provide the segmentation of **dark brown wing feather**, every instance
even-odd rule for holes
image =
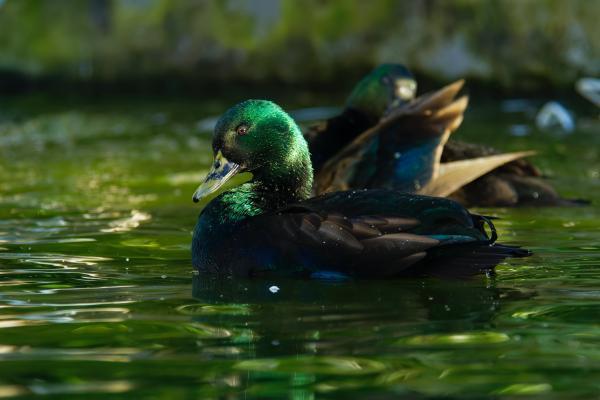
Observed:
[[[235,265],[236,272],[252,275],[276,271],[281,274],[297,274],[304,276],[323,271],[332,271],[358,277],[382,277],[431,274],[435,260],[442,260],[441,269],[458,264],[457,273],[470,268],[465,260],[476,259],[480,256],[491,258],[473,263],[472,274],[491,269],[502,259],[513,254],[498,247],[491,257],[489,252],[469,253],[480,248],[496,248],[490,244],[495,236],[490,239],[485,232],[479,217],[467,213],[452,201],[383,191],[352,193],[353,201],[346,201],[348,194],[336,193],[294,205],[275,213],[262,215],[248,219],[223,245],[227,250],[222,252],[219,264]],[[385,211],[383,205],[376,202],[397,198],[397,212]],[[402,215],[412,206],[413,217]],[[381,215],[368,211],[374,208],[382,208]],[[461,260],[448,265],[451,257]],[[452,275],[453,271],[443,271],[447,275]],[[338,209],[329,213],[326,208]]]

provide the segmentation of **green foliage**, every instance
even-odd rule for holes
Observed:
[[[248,1],[233,0],[208,2],[161,0],[129,1],[99,0],[7,0],[0,4],[0,69],[15,70],[39,76],[56,75],[72,78],[110,80],[173,74],[186,78],[213,79],[272,80],[322,82],[340,76],[353,76],[380,62],[405,62],[419,72],[438,78],[446,79],[464,76],[496,81],[509,86],[537,85],[548,81],[560,85],[570,85],[576,76],[595,73],[600,69],[600,33],[597,22],[600,18],[600,8],[595,1],[578,0],[568,1],[553,0],[525,1],[503,0],[491,2],[464,0],[458,1],[400,2],[381,0],[367,2],[333,1],[256,0]]]

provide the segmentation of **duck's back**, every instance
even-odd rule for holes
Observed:
[[[456,202],[445,199],[412,195],[383,190],[332,193],[292,205],[278,211],[249,218],[229,235],[221,238],[218,247],[212,250],[220,273],[247,276],[269,274],[316,276],[329,273],[358,277],[387,277],[421,275],[463,276],[492,270],[496,264],[506,257],[528,255],[527,251],[495,244],[495,231],[487,218],[471,214]],[[486,223],[492,230],[491,235],[485,234]],[[195,265],[202,271],[203,265]]]

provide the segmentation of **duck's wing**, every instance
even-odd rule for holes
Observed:
[[[530,162],[524,158],[516,158],[512,161],[510,155],[520,153],[510,153],[503,155],[496,149],[484,145],[468,143],[454,140],[449,140],[444,148],[442,156],[442,171],[446,166],[450,167],[446,182],[451,182],[452,169],[454,164],[458,170],[467,166],[469,159],[480,160],[501,160],[502,156],[506,156],[507,163],[500,165],[496,168],[491,168],[487,173],[467,184],[447,194],[450,190],[444,187],[445,181],[433,182],[432,186],[424,189],[423,194],[447,195],[467,206],[517,206],[521,205],[558,206],[578,206],[590,203],[580,199],[566,199],[561,197],[553,187],[550,181],[542,176],[541,172]],[[468,170],[462,177],[468,179]],[[457,175],[461,175],[459,171],[454,171]]]
[[[441,164],[436,178],[431,180],[417,192],[424,195],[439,196],[444,197],[448,196],[460,188],[472,182],[478,178],[503,165],[522,158],[536,154],[532,151],[522,151],[475,158]]]
[[[287,265],[288,271],[307,275],[328,272],[361,277],[380,277],[427,274],[453,276],[463,276],[490,270],[502,259],[520,253],[516,249],[492,244],[496,238],[493,226],[485,217],[469,214],[466,210],[450,200],[418,196],[409,196],[387,191],[335,193],[290,206],[275,213],[251,218],[235,239],[238,243],[243,243],[251,250],[242,256],[236,256],[237,262],[252,265],[244,268],[251,274],[267,273],[271,265]],[[486,223],[492,230],[491,236],[485,233]],[[454,259],[451,270],[447,268],[450,258]]]
[[[463,142],[458,140],[450,139],[444,146],[441,158],[441,164],[471,159],[474,159],[502,154],[500,150],[481,144]],[[513,174],[523,176],[541,177],[542,175],[538,168],[525,158],[519,158],[502,165],[495,169],[497,172]]]
[[[346,190],[353,187],[379,187],[394,188],[406,191],[415,191],[408,189],[422,186],[430,179],[436,177],[439,171],[439,162],[444,144],[452,132],[457,129],[462,121],[463,114],[468,104],[468,98],[464,96],[456,99],[458,93],[465,83],[461,80],[432,93],[421,96],[409,103],[393,108],[379,123],[363,132],[334,156],[327,161],[315,177],[315,186],[317,193],[322,193],[340,190]]]

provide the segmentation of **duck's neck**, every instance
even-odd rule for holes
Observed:
[[[224,193],[215,199],[207,207],[209,213],[219,213],[220,223],[236,223],[253,216],[277,210],[289,204],[304,200],[311,196],[313,174],[309,158],[300,156],[297,160],[287,160],[284,168],[279,168],[277,163],[268,167],[255,171],[253,179],[249,182]]]
[[[288,204],[304,200],[310,197],[312,188],[313,174],[310,159],[301,159],[295,162],[286,164],[286,168],[270,168],[260,171],[256,171],[253,181],[255,194],[259,194],[265,211],[271,211],[285,206]]]
[[[308,149],[302,137],[298,135],[302,141],[298,151],[290,152],[285,160],[275,160],[263,167],[253,171],[253,179],[249,182],[226,192],[211,201],[202,212],[195,227],[192,244],[193,263],[197,268],[206,269],[217,268],[221,241],[234,235],[237,227],[249,218],[276,210],[292,203],[307,199],[311,195],[313,175]]]

